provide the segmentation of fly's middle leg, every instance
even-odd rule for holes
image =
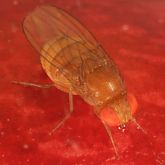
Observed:
[[[13,81],[12,82],[13,84],[22,85],[22,86],[31,87],[45,88],[48,88],[56,86],[53,84],[37,84],[29,82]]]
[[[71,114],[73,111],[73,101],[72,88],[70,88],[69,93],[69,111],[63,119],[49,132],[49,135],[51,135],[59,128],[60,128],[71,115]]]

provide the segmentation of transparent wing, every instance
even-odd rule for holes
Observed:
[[[98,44],[94,38],[78,21],[68,14],[62,10],[53,6],[47,5],[46,6],[42,6],[38,7],[31,13],[27,16],[24,22],[23,27],[26,34],[28,30],[31,34],[33,38],[29,38],[29,33],[27,36],[30,41],[35,39],[37,43],[37,47],[35,44],[34,46],[41,49],[44,43],[55,38],[59,38],[65,34],[72,38],[76,40],[88,41],[89,42],[94,46],[98,45]]]
[[[108,63],[113,65],[113,61],[109,58],[108,58],[106,54],[102,48],[95,39],[82,24],[64,11],[60,9],[49,5],[45,5],[47,6],[42,6],[38,7],[31,13],[26,17],[23,24],[23,28],[26,35],[31,44],[35,47],[44,59],[53,67],[59,70],[64,77],[68,80],[74,85],[79,85],[83,83],[84,75],[87,73],[91,72],[96,68],[102,65],[106,65]],[[47,49],[42,48],[47,44]],[[44,56],[42,52],[42,51],[45,51]]]

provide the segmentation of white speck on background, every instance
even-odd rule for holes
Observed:
[[[124,31],[128,31],[129,29],[129,25],[125,24],[122,26],[122,30]]]
[[[24,144],[23,147],[23,149],[28,149],[29,147],[29,145],[28,144]]]
[[[18,0],[13,0],[13,5],[18,5],[19,4]]]

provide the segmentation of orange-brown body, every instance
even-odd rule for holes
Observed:
[[[33,46],[37,49],[40,54],[40,58],[43,68],[47,74],[54,83],[57,88],[65,92],[69,92],[71,88],[72,94],[81,96],[87,103],[95,107],[94,109],[97,116],[104,120],[102,113],[108,112],[111,108],[115,112],[120,122],[120,124],[128,122],[132,118],[130,107],[127,98],[127,92],[124,83],[118,70],[115,64],[112,59],[108,56],[104,50],[98,43],[92,35],[76,20],[71,16],[62,10],[58,8],[51,6],[40,6],[27,16],[25,20],[23,25],[25,33],[27,37]]]

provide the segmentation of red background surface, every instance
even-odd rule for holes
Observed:
[[[85,165],[154,165],[165,164],[165,147],[164,143],[165,123],[165,92],[165,82],[164,78],[165,66],[165,1],[161,0],[130,0],[132,1],[124,0],[62,0],[47,1],[41,0],[6,0],[1,2],[0,7],[0,165],[54,165],[58,164]],[[120,159],[116,160],[113,148],[107,134],[100,121],[94,115],[91,107],[84,102],[80,97],[74,97],[74,104],[75,110],[72,116],[53,136],[49,136],[48,133],[66,113],[68,108],[68,95],[54,88],[48,89],[41,89],[29,87],[25,87],[11,84],[12,80],[42,83],[51,83],[41,67],[38,54],[30,45],[23,34],[21,24],[24,16],[36,6],[46,2],[50,2],[55,5],[64,9],[83,22],[96,37],[118,65],[123,75],[129,90],[134,93],[138,101],[139,108],[135,116],[138,122],[147,130],[148,134],[146,135],[136,128],[134,124],[128,123],[125,130],[123,132],[116,127],[112,128],[113,135],[119,149]]]

